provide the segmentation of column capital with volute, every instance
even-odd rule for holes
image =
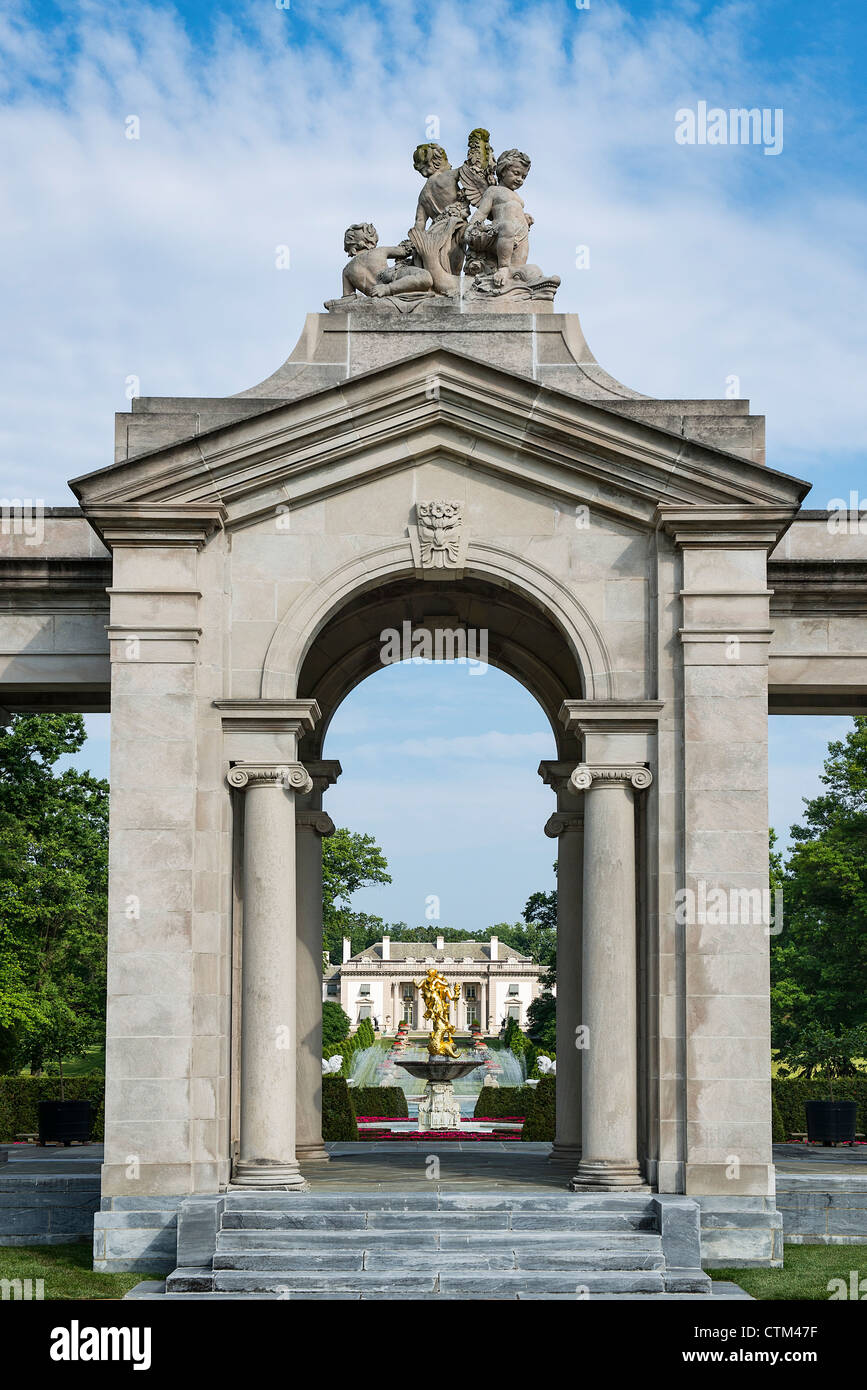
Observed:
[[[226,775],[227,782],[233,789],[244,790],[248,788],[272,785],[302,794],[309,793],[313,788],[313,781],[303,764],[299,763],[236,763],[230,767]]]
[[[653,776],[649,768],[641,764],[591,764],[583,763],[576,766],[569,779],[570,790],[579,794],[589,790],[595,786],[625,786],[630,785],[636,790],[645,790],[652,784]]]

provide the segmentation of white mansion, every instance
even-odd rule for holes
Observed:
[[[395,1031],[400,1020],[406,1020],[412,1030],[423,1030],[422,1007],[414,982],[434,965],[444,974],[450,985],[461,984],[461,994],[457,1004],[457,1025],[462,1031],[478,1023],[484,1032],[496,1032],[509,1016],[524,1026],[529,1005],[542,991],[540,980],[546,968],[505,945],[493,935],[488,942],[446,942],[442,935],[430,942],[396,942],[387,936],[358,954],[352,956],[349,939],[343,938],[343,964],[328,967],[323,980],[323,1000],[338,1002],[349,1017],[353,1030],[367,1017],[384,1032]]]

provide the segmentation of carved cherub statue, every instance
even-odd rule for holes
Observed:
[[[487,251],[496,261],[497,268],[493,275],[494,287],[503,287],[513,276],[515,271],[527,265],[529,246],[529,227],[534,220],[524,211],[524,204],[517,191],[523,184],[529,171],[531,161],[527,155],[516,149],[509,149],[499,156],[496,163],[497,183],[486,188],[481,197],[476,211],[467,228],[467,243],[476,251]],[[482,225],[487,219],[492,227],[486,230]]]
[[[379,247],[377,229],[370,223],[350,225],[345,234],[344,249],[351,258],[343,271],[343,296],[352,296],[357,292],[372,297],[430,290],[432,283],[431,276],[423,268],[404,263],[411,259],[413,253],[408,241],[392,247]],[[389,259],[398,263],[389,267]]]

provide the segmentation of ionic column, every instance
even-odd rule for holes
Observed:
[[[480,982],[480,996],[479,1007],[480,1015],[479,1022],[483,1032],[487,1034],[488,1030],[487,999],[487,983],[483,978]]]
[[[636,860],[635,791],[651,785],[651,771],[640,765],[623,766],[579,764],[570,777],[574,790],[584,793],[582,991],[581,1022],[588,1028],[583,1066],[581,1155],[572,1189],[625,1190],[644,1187],[637,1150],[638,1056],[637,1021]]]
[[[232,766],[226,778],[232,787],[244,791],[244,832],[240,1132],[240,1150],[232,1180],[236,1186],[296,1190],[306,1187],[296,1156],[296,888],[295,793],[309,793],[314,783],[301,763],[243,764]]]
[[[323,954],[322,913],[322,839],[334,833],[335,827],[329,815],[319,810],[296,812],[297,894],[297,958],[296,997],[298,1038],[296,1080],[297,1084],[296,1111],[296,1154],[300,1162],[329,1159],[322,1137],[322,967]]]
[[[551,1160],[571,1163],[573,1172],[581,1156],[581,1054],[577,1030],[582,1021],[581,992],[582,915],[581,911],[584,808],[579,811],[553,813],[544,827],[547,836],[558,839],[557,862],[557,897],[556,1128]]]

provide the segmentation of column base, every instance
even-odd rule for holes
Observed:
[[[321,1162],[329,1161],[329,1154],[323,1143],[313,1143],[309,1144],[296,1144],[296,1157],[299,1163]]]
[[[229,1189],[260,1189],[300,1191],[308,1189],[309,1185],[299,1170],[297,1162],[290,1163],[268,1160],[247,1160],[239,1159],[236,1163]]]
[[[579,1167],[582,1154],[582,1149],[581,1145],[558,1144],[555,1140],[548,1158],[548,1162],[570,1165],[573,1172]]]
[[[569,1184],[571,1191],[650,1191],[649,1186],[643,1178],[636,1162],[609,1160],[594,1160],[581,1158],[577,1172]]]

